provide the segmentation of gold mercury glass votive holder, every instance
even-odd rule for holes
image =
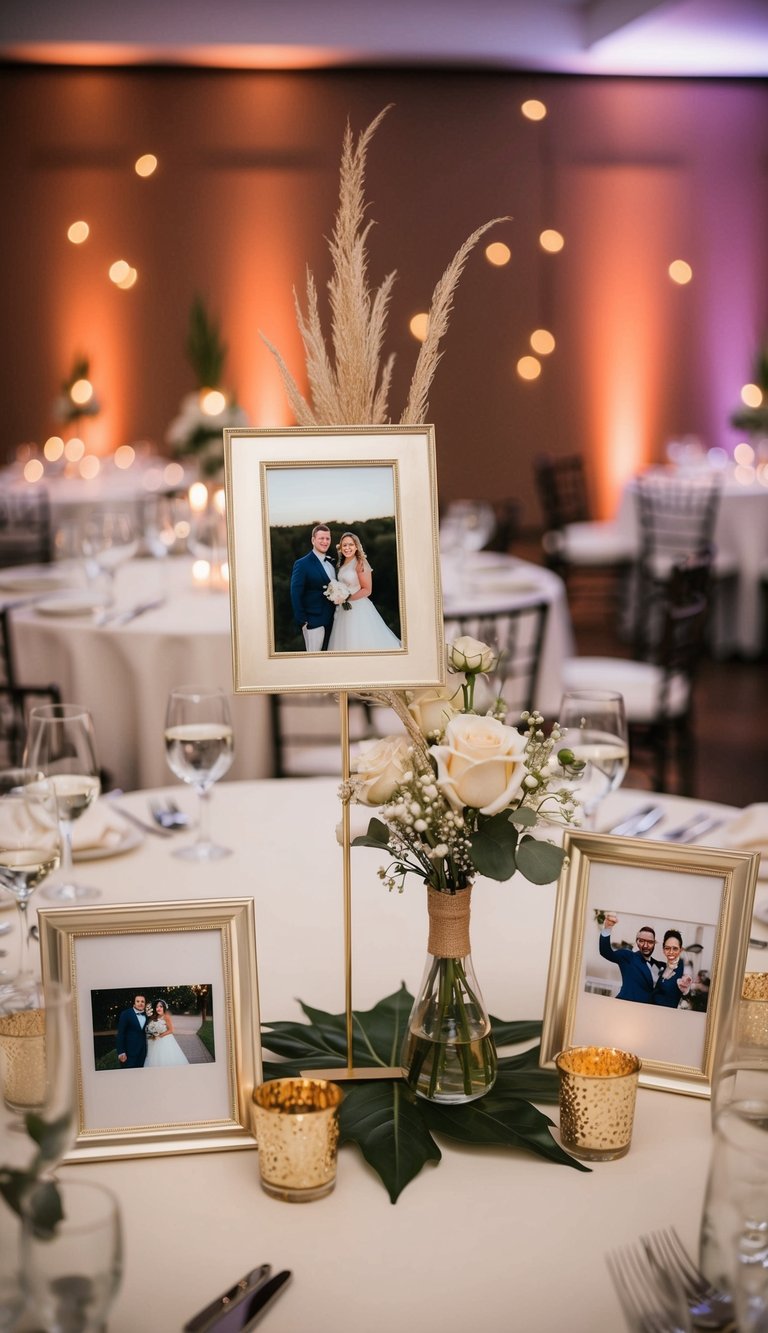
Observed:
[[[27,1112],[40,1108],[45,1100],[46,1086],[45,1015],[42,1008],[33,1008],[0,1015],[0,1084],[6,1104],[13,1110]]]
[[[745,973],[738,1017],[738,1043],[742,1046],[768,1047],[768,973]]]
[[[338,1137],[339,1133],[338,1112],[343,1096],[342,1090],[330,1081],[305,1078],[287,1078],[267,1081],[253,1090],[253,1112],[254,1130],[258,1145],[259,1168],[262,1187],[271,1196],[290,1202],[312,1201],[330,1193],[335,1186]]]
[[[587,1161],[608,1161],[622,1157],[628,1152],[631,1140],[638,1079],[642,1061],[635,1055],[612,1047],[583,1046],[571,1048],[557,1054],[556,1061],[560,1082],[560,1134],[563,1147],[577,1157]]]

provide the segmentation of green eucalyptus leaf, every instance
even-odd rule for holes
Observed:
[[[431,1136],[423,1118],[422,1107],[403,1081],[378,1080],[347,1084],[340,1112],[340,1143],[354,1142],[383,1182],[393,1204],[403,1189],[420,1171],[427,1161],[440,1161],[441,1153]]]
[[[50,1180],[45,1180],[38,1183],[30,1197],[28,1208],[28,1214],[32,1222],[34,1233],[37,1239],[50,1239],[54,1236],[56,1227],[64,1215],[59,1191],[55,1182]]]
[[[531,882],[538,884],[549,884],[558,878],[565,856],[564,850],[548,842],[524,835],[519,844],[516,855],[517,867],[521,874]]]
[[[473,864],[480,875],[499,881],[504,881],[510,878],[516,869],[516,848],[518,835],[516,830],[505,816],[498,816],[482,821],[478,830],[470,839],[470,853]]]
[[[538,817],[535,811],[529,807],[523,806],[509,812],[507,817],[508,821],[519,827],[529,827],[534,826],[537,822]]]
[[[389,850],[389,831],[386,825],[376,817],[371,817],[366,834],[355,837],[352,841],[351,846],[366,846],[376,848],[380,850]]]

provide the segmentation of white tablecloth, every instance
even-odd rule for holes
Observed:
[[[756,480],[749,484],[741,484],[728,474],[725,479],[713,540],[723,554],[734,556],[738,563],[738,580],[734,598],[720,598],[714,628],[716,649],[720,654],[740,653],[747,657],[760,655],[765,628],[762,615],[760,571],[768,555],[768,487]],[[621,531],[636,542],[639,538],[634,481],[624,489],[616,521]]]
[[[620,1161],[595,1165],[588,1175],[521,1152],[462,1148],[442,1139],[443,1162],[425,1168],[392,1207],[380,1182],[352,1146],[340,1151],[337,1190],[324,1200],[302,1207],[271,1200],[259,1189],[256,1153],[241,1151],[66,1166],[63,1170],[108,1184],[119,1195],[125,1227],[125,1274],[109,1323],[110,1333],[170,1333],[259,1261],[294,1270],[294,1281],[266,1316],[264,1327],[279,1333],[388,1333],[399,1323],[431,1333],[464,1333],[468,1330],[588,1333],[624,1327],[603,1259],[606,1251],[672,1222],[695,1252],[710,1143],[709,1101],[640,1088],[631,1152]],[[262,1020],[300,1019],[295,997],[339,1013],[344,1008],[341,855],[332,831],[339,814],[335,781],[322,780],[221,785],[213,795],[213,833],[235,850],[230,859],[211,867],[176,861],[166,843],[151,837],[135,852],[79,868],[110,902],[254,895]],[[503,1018],[536,1018],[542,1014],[556,889],[517,879],[503,884],[480,882],[474,892],[472,931],[474,961],[489,1010]],[[388,894],[377,879],[378,853],[361,848],[353,852],[354,1005],[365,1009],[406,982],[413,993],[419,982],[427,945],[423,890],[412,880],[402,896]],[[601,827],[643,802],[648,793],[624,791],[608,799],[601,813]],[[681,798],[665,798],[674,823],[699,805]],[[146,792],[126,798],[136,813],[146,814]],[[173,789],[180,802],[194,808],[189,791]],[[765,956],[756,953],[749,964],[759,971]]]
[[[168,780],[163,743],[163,723],[169,689],[182,684],[218,685],[228,692],[232,689],[229,595],[192,586],[191,559],[171,557],[164,560],[135,560],[118,571],[116,601],[127,608],[154,597],[165,597],[165,604],[124,626],[96,626],[92,615],[65,618],[43,615],[32,606],[14,612],[13,622],[19,677],[26,682],[58,682],[65,700],[87,704],[94,716],[100,763],[108,768],[117,784],[126,789],[161,785]],[[453,615],[465,610],[504,609],[545,599],[550,605],[539,676],[537,704],[548,718],[556,715],[561,696],[561,661],[574,651],[564,584],[546,568],[498,555],[490,564],[478,557],[468,562],[461,585],[446,583],[445,611]],[[236,754],[229,778],[257,778],[272,772],[268,709],[264,696],[232,696]]]

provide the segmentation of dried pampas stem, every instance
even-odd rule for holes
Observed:
[[[390,107],[385,107],[356,140],[347,123],[341,157],[339,202],[329,247],[333,264],[328,290],[331,319],[331,354],[328,349],[321,325],[316,285],[311,271],[307,273],[305,312],[294,290],[297,324],[303,342],[310,401],[304,396],[279,351],[262,332],[261,337],[276,360],[296,420],[301,426],[372,424],[388,423],[388,400],[394,357],[392,353],[381,368],[381,361],[389,303],[396,273],[389,273],[375,292],[369,288],[367,244],[372,222],[365,223],[364,178],[367,152],[371,139]],[[429,388],[442,353],[438,349],[448,326],[455,288],[471,251],[484,232],[504,218],[497,218],[476,230],[463,244],[435,287],[428,319],[428,333],[419,352],[401,424],[421,424],[427,417]]]

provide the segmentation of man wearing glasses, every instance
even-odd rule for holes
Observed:
[[[611,933],[618,920],[618,916],[606,912],[599,939],[599,950],[601,957],[617,965],[620,969],[622,982],[617,999],[646,1003],[652,1003],[654,989],[660,972],[666,966],[652,957],[656,941],[655,930],[649,926],[641,926],[636,937],[636,951],[625,947],[613,948],[611,944]]]

